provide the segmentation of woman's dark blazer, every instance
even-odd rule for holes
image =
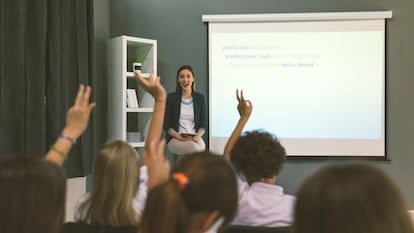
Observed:
[[[165,112],[164,119],[164,128],[166,135],[167,142],[172,138],[167,131],[171,128],[178,132],[179,127],[179,123],[181,103],[181,99],[182,95],[181,91],[169,93],[167,97]],[[194,115],[195,127],[196,133],[200,129],[207,131],[207,109],[204,95],[200,93],[192,91],[192,94],[194,110]],[[205,140],[203,134],[203,140]]]

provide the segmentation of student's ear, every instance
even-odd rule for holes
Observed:
[[[209,229],[214,223],[217,219],[219,215],[219,211],[213,211],[209,213],[208,213],[201,222],[201,223],[200,227],[202,231],[205,231]]]

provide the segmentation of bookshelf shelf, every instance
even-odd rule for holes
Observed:
[[[157,40],[127,36],[123,35],[110,39],[109,44],[109,55],[110,59],[109,66],[108,104],[109,140],[122,140],[127,141],[127,133],[141,133],[143,142],[129,142],[132,147],[139,148],[145,147],[145,131],[147,124],[151,117],[153,110],[153,100],[152,96],[140,87],[136,82],[134,73],[132,69],[132,63],[137,62],[142,63],[141,74],[144,78],[148,78],[151,72],[157,74]],[[137,96],[138,107],[127,107],[127,89],[134,89]],[[137,61],[138,57],[141,60]]]

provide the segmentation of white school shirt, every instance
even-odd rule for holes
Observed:
[[[264,182],[255,182],[250,185],[239,176],[238,177],[238,191],[239,195],[238,208],[238,212],[231,225],[243,225],[258,226],[275,227],[290,226],[293,221],[293,214],[296,197],[284,193],[282,187],[276,185],[263,183]]]

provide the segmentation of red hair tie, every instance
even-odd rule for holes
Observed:
[[[178,185],[178,189],[182,191],[183,190],[184,190],[189,181],[188,177],[183,173],[181,172],[177,172],[179,173],[174,173],[173,175],[173,179],[177,181]]]

